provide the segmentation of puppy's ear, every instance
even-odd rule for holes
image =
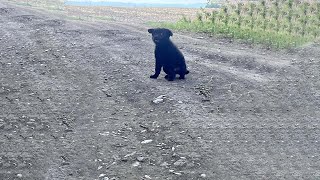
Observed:
[[[167,29],[167,33],[169,37],[172,36],[173,36],[173,34],[171,30]]]
[[[149,34],[150,33],[153,33],[154,29],[148,29]]]

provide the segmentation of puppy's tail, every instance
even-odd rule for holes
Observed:
[[[189,72],[190,71],[186,70],[185,74],[189,74]]]

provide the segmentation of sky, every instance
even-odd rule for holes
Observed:
[[[115,2],[136,3],[153,3],[170,4],[188,4],[201,3],[205,3],[208,1],[206,0],[77,0],[78,2],[83,1],[90,1],[97,2],[101,1],[110,2]]]

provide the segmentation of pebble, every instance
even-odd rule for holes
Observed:
[[[140,162],[143,162],[145,159],[145,157],[140,157],[142,156],[138,157],[137,156],[137,160]]]
[[[174,166],[182,166],[186,164],[186,160],[184,159],[180,159],[174,163]]]
[[[152,101],[153,103],[158,104],[162,102],[164,102],[165,95],[162,95],[158,97]]]
[[[153,179],[148,175],[143,176],[147,179]]]
[[[152,142],[154,140],[145,140],[140,143],[142,144],[147,144]]]
[[[157,99],[153,100],[153,103],[158,104],[164,101],[164,99]]]
[[[137,161],[131,165],[134,167],[138,167],[140,164],[140,162],[137,162]]]

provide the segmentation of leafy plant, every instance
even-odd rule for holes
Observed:
[[[316,0],[300,1],[302,0],[266,0],[252,1],[248,0],[244,1],[224,1],[224,3],[219,10],[213,10],[211,13],[206,10],[202,10],[201,14],[198,14],[197,19],[193,21],[183,21],[185,25],[181,25],[181,21],[176,24],[171,24],[172,27],[177,26],[196,31],[206,32],[239,39],[244,39],[251,43],[260,43],[277,48],[284,48],[298,46],[315,39],[316,37],[318,39],[320,35],[320,2]],[[210,3],[217,3],[217,0],[213,1]]]

